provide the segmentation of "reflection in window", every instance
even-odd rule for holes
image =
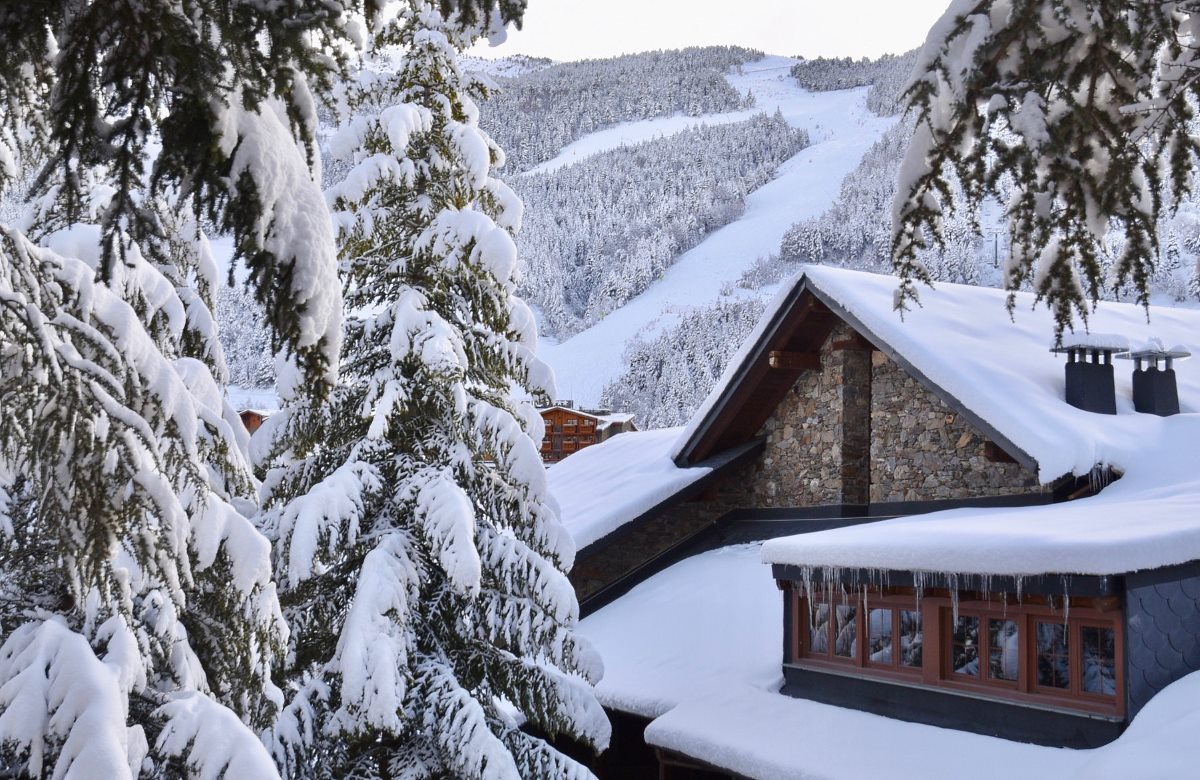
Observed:
[[[979,641],[979,621],[977,617],[960,615],[954,623],[952,637],[952,653],[951,660],[954,673],[967,676],[979,677],[978,645]]]
[[[814,610],[810,610],[809,631],[809,652],[815,654],[826,654],[830,651],[828,645],[829,623],[829,604],[817,604]]]
[[[868,616],[869,660],[874,663],[891,664],[893,656],[892,646],[893,642],[893,611],[889,609],[869,609]]]
[[[834,643],[834,654],[839,657],[856,658],[856,623],[857,607],[841,605],[835,607],[836,625],[836,631]]]
[[[1016,681],[1018,677],[1020,653],[1018,627],[1016,620],[1000,619],[990,619],[988,623],[989,627],[989,677],[995,680]]]
[[[1082,659],[1081,687],[1084,692],[1111,696],[1115,695],[1116,688],[1115,679],[1115,633],[1113,629],[1091,626],[1081,626],[1080,631]]]
[[[920,611],[902,610],[900,614],[900,634],[899,638],[900,652],[900,665],[907,667],[920,667],[922,663],[922,630],[921,615]]]
[[[1069,688],[1069,649],[1067,627],[1060,623],[1038,622],[1036,626],[1036,682],[1038,686],[1065,689]]]

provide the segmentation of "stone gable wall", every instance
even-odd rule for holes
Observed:
[[[870,502],[933,500],[1015,495],[1042,492],[1035,473],[1016,463],[999,463],[988,460],[984,451],[987,440],[933,394],[882,353],[874,352],[871,361],[871,401]]]
[[[842,503],[842,475],[843,365],[839,353],[830,350],[831,341],[847,336],[849,329],[839,325],[821,349],[822,369],[803,373],[760,430],[758,435],[766,437],[765,449],[760,457],[727,482],[721,492],[721,502],[730,508],[748,507],[757,508],[790,507]]]
[[[767,438],[762,456],[740,468],[702,497],[671,507],[659,515],[620,532],[620,538],[578,558],[570,576],[580,598],[586,598],[614,580],[715,522],[728,511],[739,509],[780,508],[826,505],[941,500],[1042,492],[1034,473],[1017,464],[991,462],[985,455],[986,439],[919,383],[881,353],[862,346],[849,326],[839,325],[821,349],[822,369],[803,373],[758,433]]]

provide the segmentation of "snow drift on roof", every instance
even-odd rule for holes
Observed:
[[[600,539],[693,483],[711,471],[709,467],[678,468],[671,459],[671,450],[679,435],[679,428],[621,433],[599,444],[585,447],[547,470],[548,487],[559,504],[561,521],[580,549]]]
[[[578,629],[594,646],[604,660],[605,674],[595,691],[602,704],[646,717],[657,717],[689,697],[710,695],[732,684],[752,685],[762,690],[777,690],[782,683],[780,651],[783,638],[779,590],[759,560],[759,545],[742,545],[707,552],[680,562],[639,585],[613,603],[584,619]]]
[[[1003,575],[1070,574],[1119,574],[1200,560],[1200,415],[1190,414],[1164,418],[1132,414],[1127,417],[1141,420],[1141,430],[1116,451],[1120,462],[1130,464],[1127,474],[1094,497],[1059,504],[1013,509],[962,509],[904,518],[772,540],[763,545],[764,562],[808,567],[853,568]]]
[[[1200,726],[1200,672],[1181,679],[1156,695],[1117,742],[1095,750],[1072,750],[1024,744],[997,738],[903,721],[780,695],[782,630],[779,592],[760,563],[757,545],[744,545],[707,552],[676,564],[634,588],[626,595],[581,622],[579,630],[603,656],[606,674],[596,690],[603,704],[655,719],[646,730],[647,741],[757,780],[858,780],[871,777],[918,778],[959,776],[968,764],[973,777],[1007,780],[1014,777],[1108,778],[1174,778],[1190,776],[1200,761],[1200,744],[1192,736]]]
[[[1050,353],[1047,345],[1053,334],[1052,315],[1043,307],[1033,308],[1033,295],[1020,293],[1011,320],[1006,307],[1004,290],[940,283],[935,288],[922,290],[922,308],[907,313],[903,321],[893,307],[896,277],[807,265],[794,283],[786,287],[681,436],[674,454],[678,453],[700,426],[772,317],[794,285],[806,285],[878,347],[894,354],[976,417],[982,419],[1038,464],[1040,480],[1046,484],[1065,474],[1085,475],[1098,463],[1128,469],[1131,443],[1155,428],[1154,418],[1133,413],[1131,371],[1127,363],[1116,364],[1117,416],[1098,415],[1073,408],[1064,402],[1064,358]],[[1090,331],[1118,334],[1132,343],[1142,343],[1153,337],[1200,352],[1200,310],[1153,308],[1149,324],[1141,306],[1103,301],[1090,318]],[[1176,363],[1182,411],[1200,410],[1200,359]]]

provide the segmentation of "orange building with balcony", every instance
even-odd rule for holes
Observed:
[[[575,409],[571,401],[561,401],[540,410],[545,424],[545,431],[541,446],[541,454],[544,461],[549,464],[558,462],[574,452],[623,432],[637,430],[633,422],[633,414],[613,413],[609,410]]]

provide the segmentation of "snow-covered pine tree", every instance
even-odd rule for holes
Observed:
[[[180,354],[185,308],[166,279],[155,275],[130,244],[125,290],[137,274],[159,307],[139,313],[109,286],[94,282],[95,265],[35,246],[12,228],[0,227],[0,459],[0,526],[5,541],[0,552],[0,636],[0,768],[19,777],[70,776],[72,767],[106,777],[169,777],[194,772],[220,776],[273,776],[271,759],[247,724],[264,725],[280,702],[269,672],[286,636],[269,569],[269,546],[232,503],[249,486],[246,464],[237,454],[233,421],[204,362]],[[176,354],[163,354],[163,341],[175,346]]]
[[[1006,205],[1012,243],[1005,284],[1014,290],[1027,280],[1053,312],[1059,337],[1077,315],[1084,320],[1104,287],[1103,239],[1110,227],[1121,227],[1127,240],[1113,268],[1115,286],[1131,285],[1139,301],[1147,303],[1158,247],[1155,229],[1159,216],[1190,191],[1199,142],[1190,132],[1191,102],[1200,94],[1200,51],[1195,44],[1200,28],[1200,11],[1194,3],[1117,3],[1106,0],[955,0],[932,30],[920,55],[907,96],[919,122],[901,170],[894,206],[893,261],[902,280],[896,303],[901,310],[918,298],[918,285],[931,279],[918,254],[941,239],[943,211],[951,206],[948,173],[958,176],[970,204],[999,194],[1001,182],[1010,176],[1014,186]]]
[[[356,164],[343,182],[328,192],[345,235],[342,252],[348,320],[342,380],[326,406],[294,402],[261,429],[255,442],[273,437],[275,461],[263,488],[272,509],[263,523],[275,540],[276,570],[292,634],[290,703],[273,732],[276,755],[292,776],[374,778],[579,778],[591,776],[586,769],[521,727],[521,718],[544,734],[569,736],[602,749],[610,728],[590,686],[600,675],[600,659],[573,630],[579,607],[563,570],[573,562],[573,543],[558,521],[537,448],[542,426],[530,393],[547,390],[552,378],[533,353],[537,332],[529,309],[515,295],[515,244],[522,206],[510,189],[489,174],[502,153],[479,128],[475,99],[484,94],[483,83],[459,70],[456,56],[486,30],[481,23],[446,15],[427,0],[405,0],[397,20],[376,38],[403,51],[395,76],[366,80],[353,90],[354,117],[329,144],[334,154],[349,154]]]
[[[39,198],[35,209],[0,209],[21,215],[29,233],[0,225],[0,639],[0,774],[22,776],[272,777],[276,769],[255,731],[272,722],[282,700],[269,675],[287,637],[270,571],[270,546],[239,510],[254,486],[242,452],[247,441],[219,388],[225,369],[210,312],[215,270],[195,223],[202,212],[233,228],[282,339],[317,392],[330,381],[340,338],[340,294],[334,278],[334,247],[326,209],[310,170],[313,124],[307,81],[321,84],[331,72],[327,46],[343,36],[341,8],[321,3],[232,4],[202,0],[185,4],[112,1],[75,4],[33,2],[0,9],[0,195],[28,179],[29,161],[46,161],[25,196]]]
[[[0,189],[19,147],[36,143],[46,158],[31,194],[48,197],[42,220],[48,230],[95,220],[102,235],[99,279],[110,279],[132,241],[156,264],[159,250],[170,248],[150,197],[167,190],[235,235],[237,252],[250,269],[253,285],[283,346],[293,353],[315,390],[332,381],[338,353],[340,303],[333,265],[321,237],[326,215],[319,202],[305,200],[304,171],[292,158],[316,164],[316,120],[311,86],[328,89],[341,64],[352,10],[376,11],[378,0],[330,3],[305,0],[259,3],[189,0],[184,5],[164,0],[102,0],[80,4],[38,0],[0,9],[0,126]],[[93,181],[100,180],[110,189],[105,208],[88,220]]]

